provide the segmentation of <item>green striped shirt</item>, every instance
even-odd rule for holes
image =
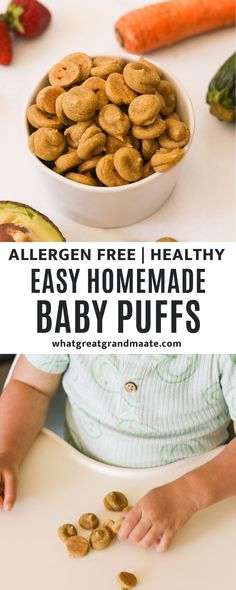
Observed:
[[[230,419],[236,420],[236,355],[82,355],[52,355],[27,355],[28,361],[41,370],[50,373],[63,373],[63,388],[67,395],[66,418],[70,433],[77,448],[87,455],[103,462],[119,466],[144,468],[161,465],[213,449],[227,440]]]

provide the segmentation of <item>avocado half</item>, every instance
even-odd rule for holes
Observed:
[[[47,217],[43,214],[25,204],[11,201],[0,201],[0,242],[64,242],[65,239],[60,231],[54,223]]]
[[[218,70],[212,79],[209,85],[206,100],[210,107],[210,112],[220,120],[228,122],[234,122],[236,114],[235,85],[235,76],[236,54],[234,53]]]

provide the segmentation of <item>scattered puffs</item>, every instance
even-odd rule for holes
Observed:
[[[69,555],[75,558],[85,556],[89,551],[90,547],[96,551],[101,551],[108,547],[116,535],[117,535],[124,520],[124,516],[115,522],[115,521],[108,519],[99,526],[99,519],[94,513],[88,512],[81,515],[78,522],[81,527],[91,532],[89,539],[77,534],[77,528],[72,524],[68,523],[59,527],[58,532],[59,538],[64,542]],[[126,513],[133,508],[128,503],[126,496],[121,492],[109,492],[104,499],[104,504],[107,509],[114,511],[122,511]],[[121,590],[129,590],[135,587],[138,582],[136,577],[133,573],[122,571],[117,574],[116,578]]]
[[[163,238],[159,238],[159,239],[155,241],[158,242],[177,242],[177,240],[173,238],[169,237],[161,237]]]
[[[70,536],[66,542],[66,547],[70,556],[75,557],[80,557],[84,556],[88,553],[89,549],[89,544],[88,540],[81,536],[77,535],[75,536]]]
[[[93,530],[99,527],[99,520],[95,514],[91,513],[84,513],[79,519],[79,523],[81,527],[87,530]]]
[[[73,536],[77,535],[77,531],[74,525],[67,523],[68,524],[61,525],[58,529],[58,535],[60,539],[64,542],[65,542],[72,536]]]
[[[123,511],[128,505],[128,501],[126,497],[122,492],[112,491],[105,496],[104,501],[104,506],[109,510],[117,512]]]
[[[109,528],[104,526],[96,529],[91,533],[90,538],[90,544],[93,549],[99,551],[104,549],[110,544],[113,537],[113,536],[110,529]]]
[[[137,579],[135,575],[133,573],[127,572],[121,572],[117,574],[117,580],[120,585],[122,590],[128,590],[132,588],[136,587],[137,583]]]

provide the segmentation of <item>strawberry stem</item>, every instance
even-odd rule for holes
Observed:
[[[24,8],[20,6],[15,5],[13,1],[8,5],[8,7],[6,12],[3,16],[9,30],[13,31],[17,31],[23,34],[25,30],[21,22],[20,23],[20,18],[24,12]]]

